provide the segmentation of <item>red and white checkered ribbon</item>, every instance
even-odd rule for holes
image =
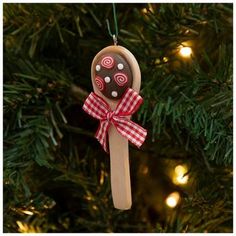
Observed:
[[[121,135],[125,137],[131,142],[139,148],[145,140],[147,134],[146,130],[137,124],[131,121],[127,116],[131,116],[135,112],[136,112],[139,107],[143,101],[142,97],[138,95],[138,93],[133,90],[129,88],[125,93],[118,104],[115,110],[113,112],[110,107],[105,100],[100,97],[93,92],[89,95],[85,101],[83,106],[83,110],[96,119],[100,120],[100,124],[95,136],[98,140],[102,146],[105,151],[108,152],[107,143],[107,133],[109,128],[112,123]]]

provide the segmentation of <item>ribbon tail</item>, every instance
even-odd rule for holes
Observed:
[[[119,119],[119,121],[116,121],[115,124],[117,130],[120,134],[128,139],[128,140],[139,148],[142,145],[146,138],[147,132],[147,130],[143,128],[134,122],[128,119]]]
[[[108,145],[107,144],[107,140],[108,130],[110,126],[109,122],[107,121],[100,121],[100,124],[97,131],[95,135],[95,137],[99,142],[103,148],[105,152],[109,153]]]

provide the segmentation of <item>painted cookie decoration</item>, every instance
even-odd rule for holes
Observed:
[[[114,79],[117,85],[120,85],[118,86],[122,87],[126,85],[128,81],[128,76],[127,78],[126,74],[122,73],[117,73],[114,75]]]
[[[97,86],[100,91],[103,91],[105,87],[105,84],[102,78],[98,76],[95,77],[95,82]]]
[[[108,98],[113,99],[120,99],[124,93],[127,89],[128,88],[132,86],[133,78],[132,72],[129,64],[125,58],[124,57],[124,56],[118,53],[111,52],[109,53],[105,53],[99,57],[97,59],[95,63],[95,81],[96,85],[103,95]]]
[[[103,67],[107,69],[109,69],[113,68],[114,64],[114,60],[113,57],[109,56],[104,56],[102,60],[101,61],[102,68]]]

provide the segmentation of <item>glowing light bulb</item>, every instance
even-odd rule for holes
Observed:
[[[179,51],[179,54],[183,57],[190,57],[192,53],[192,49],[189,47],[181,47]]]
[[[189,179],[188,175],[184,175],[186,176],[178,176],[176,179],[179,184],[186,184],[188,181],[188,177]]]
[[[186,166],[181,165],[177,165],[175,168],[175,173],[173,177],[173,182],[176,184],[186,184],[188,182],[189,176],[187,175],[186,174],[188,170]]]
[[[146,8],[143,8],[142,11],[144,14],[148,14],[146,13],[148,12]]]
[[[175,208],[178,204],[180,200],[180,194],[178,192],[174,192],[170,194],[169,194],[165,201],[167,206],[171,208]]]
[[[181,165],[177,165],[175,168],[175,173],[178,175],[182,175],[186,173],[187,172],[187,168],[185,166]]]
[[[166,62],[168,61],[168,58],[167,57],[163,57],[163,61]]]
[[[91,196],[85,196],[85,199],[89,201],[93,199],[92,198]]]

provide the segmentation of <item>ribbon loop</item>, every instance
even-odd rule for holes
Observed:
[[[135,91],[130,88],[127,90],[114,111],[112,111],[106,101],[94,93],[92,91],[85,101],[83,106],[83,110],[96,119],[100,120],[100,124],[95,136],[98,140],[102,146],[105,151],[108,152],[107,143],[107,136],[108,130],[111,124],[113,124],[121,135],[125,137],[131,142],[138,147],[142,145],[146,138],[147,132],[144,128],[133,122],[127,117],[132,115],[139,107],[143,101],[142,97]]]

